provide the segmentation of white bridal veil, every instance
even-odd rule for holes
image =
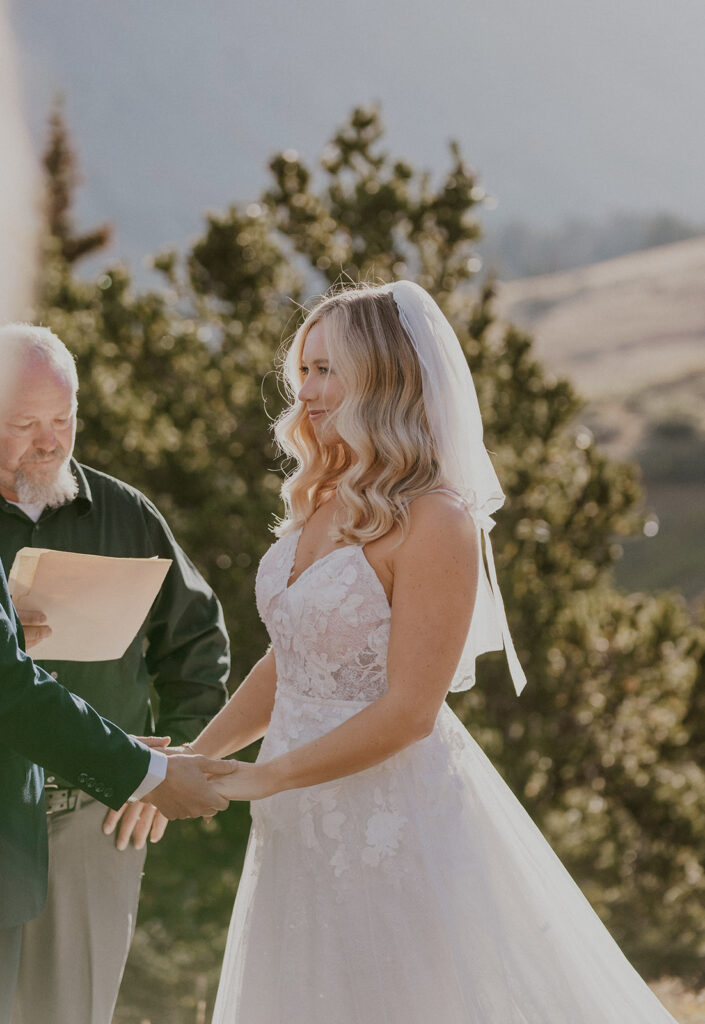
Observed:
[[[526,677],[517,657],[510,633],[496,572],[490,536],[495,521],[490,517],[504,504],[505,497],[483,441],[483,427],[475,387],[464,353],[451,325],[431,296],[421,286],[409,281],[400,281],[384,287],[393,294],[401,323],[418,357],[421,366],[424,402],[447,485],[460,494],[467,504],[484,540],[486,569],[481,559],[476,602],[467,641],[451,686],[454,691],[468,689],[475,683],[475,661],[478,656],[488,651],[505,650],[512,680],[518,695],[526,684]]]

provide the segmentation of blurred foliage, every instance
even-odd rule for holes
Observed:
[[[516,701],[501,654],[484,657],[477,688],[452,698],[452,704],[524,803],[633,961],[648,974],[701,972],[705,945],[705,690],[703,683],[705,620],[695,623],[677,594],[623,594],[614,588],[610,570],[621,553],[620,540],[642,529],[642,493],[635,466],[607,461],[580,420],[581,404],[568,382],[554,378],[534,359],[530,337],[495,320],[492,281],[476,287],[477,209],[486,194],[455,144],[450,146],[450,170],[438,182],[385,152],[379,111],[358,108],[327,145],[314,172],[291,150],[273,157],[270,183],[257,200],[208,217],[201,237],[184,252],[163,252],[153,262],[165,281],[160,291],[137,291],[121,266],[88,281],[77,278],[53,221],[40,314],[77,354],[81,384],[78,457],[143,489],[166,514],[177,536],[223,600],[234,649],[234,687],[267,645],[253,601],[254,576],[278,502],[280,475],[267,426],[282,404],[272,369],[277,349],[298,323],[303,297],[341,279],[413,277],[434,293],[453,321],[475,375],[489,447],[509,498],[492,536],[512,632],[531,684]],[[192,1020],[196,999],[212,996],[248,827],[247,808],[235,807],[210,824],[171,825],[163,842],[150,852],[139,930],[123,1000],[139,988],[148,1000],[169,989],[173,1004],[164,1020]]]

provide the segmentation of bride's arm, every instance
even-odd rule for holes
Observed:
[[[195,752],[214,758],[221,758],[241,749],[262,737],[268,728],[274,701],[277,679],[274,651],[270,649],[255,665],[225,706],[208,724],[190,746]]]
[[[314,785],[355,773],[377,764],[430,733],[449,686],[465,642],[475,599],[479,553],[474,524],[464,509],[451,500],[430,495],[413,502],[408,536],[395,551],[393,600],[388,660],[388,693],[331,731],[266,763],[242,764],[234,774],[216,782],[217,788],[231,799],[256,799],[287,789]]]

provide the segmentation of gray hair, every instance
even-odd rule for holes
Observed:
[[[75,360],[63,342],[47,327],[18,322],[0,326],[0,367],[5,366],[11,361],[19,365],[26,358],[44,362],[62,375],[72,387],[75,395],[78,391],[79,384]]]

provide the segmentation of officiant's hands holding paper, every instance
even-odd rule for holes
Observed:
[[[42,640],[48,638],[51,634],[51,628],[47,623],[46,616],[42,611],[23,609],[17,609],[18,613],[23,629],[25,637],[25,645],[27,652]]]

